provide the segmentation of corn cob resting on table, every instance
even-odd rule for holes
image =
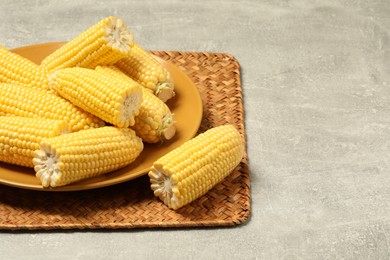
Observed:
[[[52,71],[56,69],[74,67],[94,68],[99,65],[108,65],[113,64],[122,58],[126,57],[130,52],[133,45],[133,36],[128,30],[126,26],[122,20],[112,16],[110,16],[102,20],[88,29],[44,59],[40,65],[49,71]]]
[[[72,132],[84,129],[99,127],[105,125],[104,121],[78,108],[68,101],[50,92],[23,86],[0,83],[0,116],[11,115],[27,117],[37,117],[58,120],[64,120],[69,126]]]
[[[142,140],[147,143],[155,143],[170,140],[174,136],[176,131],[174,118],[168,106],[163,101],[158,98],[148,89],[142,86],[143,100],[139,109],[139,114],[135,118],[135,124],[131,127]],[[114,66],[98,66],[95,70],[110,77],[122,78],[132,85],[137,84],[134,80],[126,75]]]
[[[49,90],[48,79],[47,81],[46,72],[43,68],[29,60],[17,54],[10,51],[2,46],[0,46],[0,83],[6,83],[27,86],[27,87],[36,88],[44,90]]]
[[[81,180],[110,172],[124,167],[134,161],[139,155],[143,149],[143,144],[141,139],[137,137],[134,131],[128,128],[119,128],[112,126],[106,126],[100,128],[85,130],[43,140],[40,145],[40,150],[35,151],[33,162],[36,175],[40,180],[43,187],[54,187],[61,186]]]
[[[244,147],[241,136],[237,129],[231,125],[223,125],[209,130],[188,141],[174,150],[163,156],[154,163],[152,168],[149,173],[151,188],[154,192],[154,195],[158,197],[169,207],[173,209],[177,209],[188,204],[203,195],[232,172],[242,159],[244,151]]]
[[[139,44],[134,43],[132,50],[126,57],[118,61],[115,65],[119,69],[145,87],[149,89],[159,98],[164,102],[165,102],[175,96],[174,83],[172,78],[168,70],[160,63],[148,52],[138,45]]]
[[[31,118],[15,116],[0,116],[0,161],[12,164],[30,167],[34,167],[33,163],[34,151],[39,149],[39,144],[43,139],[58,136],[69,132],[69,127],[64,121],[58,120],[53,120],[41,118]]]

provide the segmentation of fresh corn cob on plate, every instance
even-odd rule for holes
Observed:
[[[166,103],[174,116],[176,133],[172,139],[163,142],[151,144],[145,143],[142,151],[135,161],[124,168],[101,175],[63,186],[52,188],[44,188],[35,175],[34,169],[5,163],[0,162],[0,184],[26,189],[50,191],[71,191],[93,189],[116,184],[136,178],[141,176],[147,174],[156,160],[178,147],[195,136],[200,125],[202,117],[202,101],[199,93],[196,87],[188,76],[182,71],[174,65],[155,56],[154,56],[169,72],[171,77],[175,83],[175,96]],[[64,42],[52,42],[22,47],[12,50],[14,52],[28,59],[37,64],[40,64],[42,60],[65,44]]]

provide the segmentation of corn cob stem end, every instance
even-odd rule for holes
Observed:
[[[130,33],[126,27],[126,26],[122,20],[114,17],[110,17],[108,25],[104,28],[105,36],[105,38],[109,45],[115,49],[116,49],[124,53],[125,53],[129,52],[134,43],[134,39],[132,34]]]
[[[159,129],[160,134],[159,135],[162,141],[163,140],[169,140],[175,136],[176,131],[175,122],[173,119],[173,115],[171,114],[167,114],[162,120],[162,126],[160,130]]]
[[[154,165],[148,175],[149,175],[151,183],[151,187],[154,192],[155,196],[160,198],[167,206],[173,209],[177,209],[180,208],[181,203],[179,203],[179,198],[175,195],[178,191],[176,185],[172,182],[171,178],[168,174],[164,172],[163,168],[159,164]]]
[[[175,95],[174,89],[172,84],[168,82],[164,82],[156,87],[155,94],[156,96],[164,102],[174,97]]]
[[[135,121],[134,116],[137,116],[139,113],[139,108],[143,100],[141,90],[131,93],[127,93],[125,97],[124,98],[123,105],[121,110],[120,117],[118,125],[120,127],[126,127],[131,126],[135,124]]]
[[[43,187],[57,187],[56,182],[61,178],[61,172],[59,166],[59,161],[55,151],[51,149],[46,145],[42,144],[40,150],[35,151],[35,156],[33,160],[34,165],[34,169],[36,172],[36,177],[40,180]]]

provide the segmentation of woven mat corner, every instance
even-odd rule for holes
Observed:
[[[184,207],[176,211],[167,208],[163,203],[153,196],[147,176],[112,186],[93,190],[51,193],[19,189],[0,185],[0,229],[10,230],[88,229],[105,228],[109,229],[128,228],[182,227],[213,226],[234,226],[246,222],[250,215],[250,183],[247,153],[245,152],[244,157],[238,167],[223,181],[217,185],[204,196]],[[203,132],[210,128],[227,123],[235,125],[242,135],[246,143],[239,62],[231,55],[219,53],[162,51],[153,51],[154,54],[172,63],[184,71],[193,81],[199,90],[203,103],[203,117],[199,133]]]

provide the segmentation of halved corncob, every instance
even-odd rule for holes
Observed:
[[[141,137],[144,142],[151,143],[155,143],[171,139],[175,134],[176,130],[173,115],[167,105],[161,100],[156,97],[149,89],[142,87],[143,95],[143,101],[140,106],[139,113],[135,118],[135,124],[131,128],[135,130],[137,136]],[[95,70],[106,75],[118,78],[122,78],[128,81],[128,84],[139,84],[127,76],[114,66],[98,66]]]
[[[223,125],[209,130],[188,141],[179,147],[160,158],[154,164],[149,174],[151,185],[154,195],[158,197],[169,207],[173,209],[177,209],[193,201],[203,195],[232,172],[242,159],[244,148],[241,135],[233,125]]]
[[[41,64],[44,67],[49,71],[62,68],[75,67],[95,68],[98,65],[107,65],[112,64],[129,54],[133,44],[133,37],[122,20],[111,16],[102,20],[88,29],[44,59]]]
[[[50,86],[55,90],[63,97],[77,106],[106,121],[119,127],[126,127],[134,125],[134,116],[138,115],[140,106],[142,102],[142,87],[138,85],[131,85],[126,81],[122,79],[103,74],[91,69],[79,68],[68,68],[55,71],[50,77]]]
[[[57,136],[69,132],[69,127],[64,121],[58,120],[53,120],[41,118],[31,118],[15,116],[0,116],[0,161],[12,164],[30,167],[34,167],[33,163],[34,151],[39,149],[39,144],[43,139]]]
[[[118,61],[115,65],[117,67],[123,72],[128,75],[142,85],[147,88],[151,89],[156,96],[165,102],[171,98],[175,95],[174,88],[174,83],[172,78],[168,70],[160,63],[148,52],[138,45],[139,44],[134,43],[132,50],[126,57]]]
[[[111,126],[106,126],[100,128],[85,130],[56,137],[46,139],[41,142],[40,149],[35,152],[34,164],[37,178],[40,180],[43,187],[54,187],[61,186],[75,182],[84,179],[107,173],[121,168],[133,162],[139,155],[143,149],[143,144],[140,138],[136,136],[135,132],[128,128],[119,128]]]
[[[36,117],[61,120],[67,122],[72,132],[85,129],[103,126],[105,123],[100,119],[78,108],[66,100],[52,93],[45,91],[22,86],[0,83],[0,116],[9,115],[13,115],[27,117]]]
[[[22,85],[34,88],[37,88],[45,90],[49,89],[47,76],[46,75],[46,71],[38,65],[27,59],[17,54],[12,52],[4,47],[0,45],[0,83],[5,83]]]

